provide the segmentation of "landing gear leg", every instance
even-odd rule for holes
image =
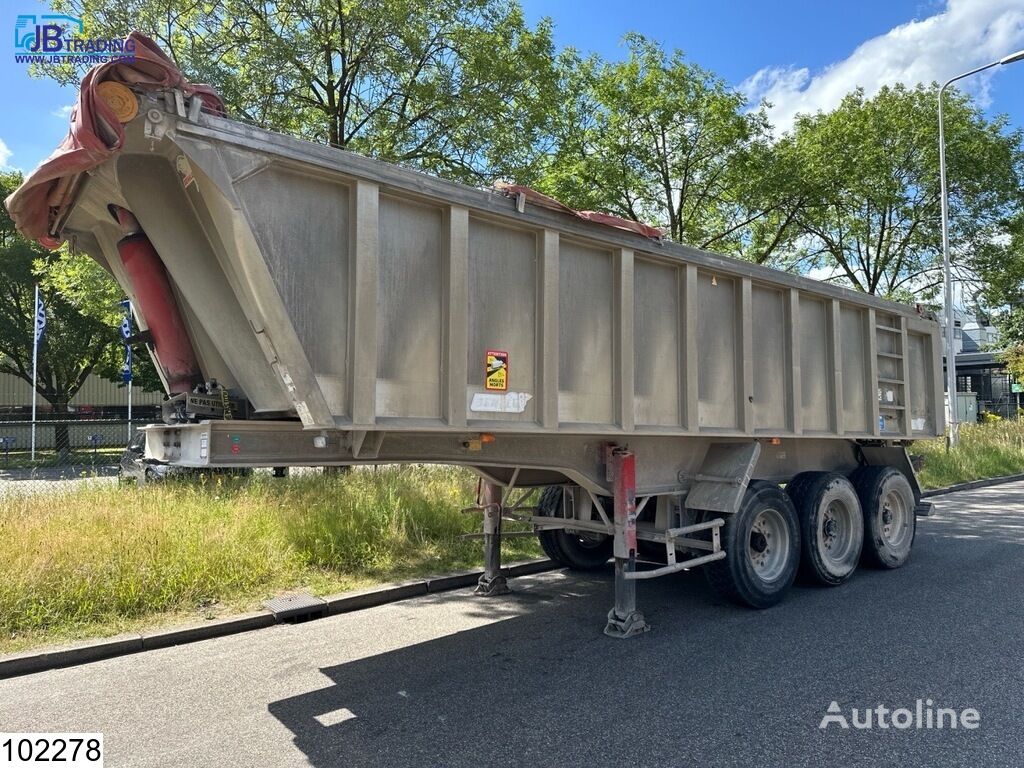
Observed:
[[[636,569],[637,538],[636,527],[635,456],[630,452],[616,448],[611,451],[609,460],[614,492],[614,521],[615,603],[608,615],[608,622],[604,631],[607,636],[624,639],[643,633],[651,629],[636,606],[636,583],[633,577]]]
[[[510,593],[506,578],[501,572],[501,536],[502,486],[484,481],[481,492],[484,517],[484,550],[485,562],[484,573],[480,578],[474,594],[487,597]]]

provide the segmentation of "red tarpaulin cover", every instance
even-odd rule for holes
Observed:
[[[663,232],[659,229],[643,223],[609,214],[591,211],[577,211],[565,205],[556,199],[543,194],[529,187],[498,182],[493,187],[511,196],[523,194],[528,201],[534,204],[554,210],[567,213],[589,221],[630,231],[652,239],[659,239],[663,237]]]
[[[189,95],[196,94],[201,98],[207,111],[223,114],[224,110],[220,97],[210,86],[189,83],[171,59],[147,36],[133,30],[127,38],[135,46],[133,62],[110,62],[93,67],[82,80],[75,107],[72,112],[69,133],[52,154],[35,169],[18,189],[4,201],[18,229],[24,236],[50,248],[58,247],[61,241],[49,235],[52,217],[65,201],[71,179],[77,174],[97,166],[121,149],[124,139],[123,127],[113,111],[96,93],[100,82],[114,81],[151,90],[178,89]]]

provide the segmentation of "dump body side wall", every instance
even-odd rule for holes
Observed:
[[[940,329],[908,308],[685,247],[652,241],[528,205],[518,212],[516,200],[427,178],[418,173],[204,116],[205,127],[179,121],[154,148],[137,120],[120,161],[119,203],[134,211],[155,242],[186,310],[229,370],[228,380],[262,412],[291,406],[307,427],[399,431],[467,430],[623,435],[798,436],[889,440],[931,436],[942,433]],[[98,199],[68,220],[94,243],[102,224],[89,216],[108,201]],[[179,185],[160,211],[152,205],[152,185]],[[112,196],[106,186],[82,193]],[[187,254],[174,241],[192,243]],[[181,175],[181,157],[192,173]],[[117,261],[105,247],[101,258]]]

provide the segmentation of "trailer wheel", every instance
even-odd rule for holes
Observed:
[[[798,568],[800,549],[800,531],[796,512],[789,497],[778,485],[762,480],[754,480],[749,483],[737,514],[728,516],[722,531],[722,544],[727,556],[704,567],[705,573],[710,584],[719,594],[736,603],[759,609],[767,608],[781,601],[794,581]]]
[[[864,522],[860,500],[852,484],[845,476],[832,472],[805,472],[794,477],[785,489],[794,503],[800,524],[801,548],[800,576],[808,581],[828,586],[836,586],[846,581],[854,572],[861,556],[864,538]]]
[[[864,542],[862,559],[868,564],[882,569],[894,569],[903,566],[909,558],[916,531],[915,504],[914,494],[909,482],[902,472],[892,467],[882,466],[864,466],[854,471],[850,479],[860,499],[864,518]]]
[[[611,537],[605,534],[586,533],[554,529],[538,531],[538,539],[545,554],[552,560],[573,570],[592,570],[602,566],[611,558],[613,551],[613,542]],[[562,517],[563,490],[562,486],[550,486],[544,490],[538,503],[538,512],[540,516]]]
[[[562,486],[549,486],[542,492],[537,506],[539,516],[557,516],[561,515],[562,491]],[[559,532],[555,530],[538,530],[537,535],[542,549],[549,559],[563,566],[567,566],[566,558],[559,545],[558,538],[553,535]]]

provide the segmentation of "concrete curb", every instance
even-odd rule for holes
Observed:
[[[39,672],[84,664],[126,655],[267,628],[279,623],[270,611],[260,611],[188,626],[142,634],[124,635],[52,650],[19,654],[0,658],[0,680]],[[471,570],[350,592],[324,598],[330,616],[401,601],[416,597],[475,585],[483,570]],[[554,570],[560,567],[551,560],[544,559],[511,564],[502,571],[510,578]]]
[[[403,583],[384,585],[377,587],[330,596],[324,598],[327,604],[328,615],[335,615],[405,600],[427,594],[428,590],[427,581],[414,581]]]
[[[1017,481],[1024,480],[1024,473],[993,478],[989,478],[957,484],[942,488],[922,492],[922,498],[926,498],[943,495],[956,492],[994,486]]]

